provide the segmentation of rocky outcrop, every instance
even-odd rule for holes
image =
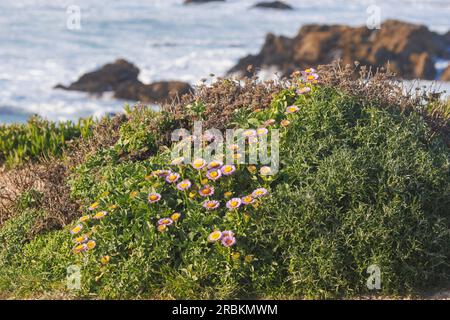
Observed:
[[[88,92],[94,94],[99,94],[110,91],[114,91],[114,97],[127,100],[140,101],[145,103],[158,102],[164,102],[193,91],[193,89],[188,83],[177,81],[167,81],[157,82],[150,84],[144,84],[138,80],[139,69],[131,63],[119,58],[116,62],[107,64],[98,70],[83,75],[76,81],[68,86],[60,85],[55,86],[55,88],[69,90]]]
[[[226,0],[185,0],[184,3],[185,4],[199,4],[211,2],[223,2]]]
[[[450,81],[450,65],[445,69],[444,69],[443,73],[441,75],[440,80],[445,81]]]
[[[110,63],[95,71],[84,74],[76,81],[68,86],[61,85],[57,85],[56,88],[68,90],[81,91],[92,93],[100,93],[108,91],[113,91],[123,83],[131,81],[138,81],[137,78],[140,70],[137,67],[123,59],[119,59],[113,63]]]
[[[281,1],[274,1],[270,2],[261,2],[257,3],[252,7],[254,8],[269,9],[288,10],[293,10],[293,7]]]
[[[427,27],[394,20],[386,20],[379,30],[372,30],[365,27],[352,27],[340,25],[307,25],[301,28],[297,36],[292,38],[268,34],[264,44],[259,54],[247,56],[240,60],[236,66],[231,69],[230,73],[240,72],[249,75],[248,66],[252,64],[254,68],[277,67],[285,76],[298,69],[330,63],[337,59],[341,59],[346,64],[358,61],[363,65],[378,67],[389,65],[391,71],[406,79],[435,79],[436,71],[433,61],[434,58],[450,59],[450,54],[449,50],[450,42],[448,35],[441,35],[431,31]]]
[[[170,100],[182,95],[187,94],[193,91],[193,88],[188,83],[177,81],[162,81],[149,84],[145,84],[138,82],[124,83],[116,90],[114,96],[120,99],[140,101],[145,103]]]

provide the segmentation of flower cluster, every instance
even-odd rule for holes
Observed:
[[[178,221],[180,219],[181,215],[180,213],[176,212],[169,217],[159,219],[157,223],[157,230],[161,232],[167,231],[168,227],[172,225],[173,223]]]
[[[97,212],[90,214],[85,215],[79,218],[77,224],[69,230],[72,235],[75,236],[73,240],[75,247],[71,250],[75,253],[79,253],[90,250],[94,249],[96,246],[96,241],[89,238],[93,232],[94,228],[91,228],[90,231],[84,234],[80,233],[87,228],[90,221],[100,220],[108,215],[108,211],[97,211]],[[88,207],[88,211],[92,212],[99,208],[100,204],[99,202],[95,202]],[[117,206],[113,205],[109,207],[113,211]]]
[[[216,230],[209,234],[208,239],[209,242],[216,242],[220,241],[221,244],[225,247],[229,247],[233,246],[236,242],[236,240],[235,236],[233,232],[228,230],[226,231],[222,231]]]

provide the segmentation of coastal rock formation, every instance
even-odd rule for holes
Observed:
[[[188,83],[177,81],[164,81],[148,84],[144,84],[138,81],[136,82],[131,82],[125,83],[118,87],[115,92],[114,96],[119,99],[140,101],[144,103],[163,101],[167,101],[182,95],[187,94],[193,91],[193,88]]]
[[[293,7],[281,1],[274,1],[270,2],[262,2],[256,3],[253,7],[253,8],[270,9],[289,10],[293,10]]]
[[[211,2],[223,2],[226,0],[185,0],[184,3],[185,4],[199,4]]]
[[[390,70],[394,72],[400,77],[407,79],[435,79],[436,71],[433,60],[435,58],[450,59],[450,53],[448,49],[450,45],[449,35],[441,35],[431,31],[427,27],[394,20],[386,20],[379,30],[371,30],[364,26],[360,27],[354,27],[339,25],[307,25],[301,28],[297,36],[293,38],[278,36],[269,33],[259,54],[244,57],[228,72],[233,73],[237,72],[251,75],[248,66],[252,64],[254,68],[277,67],[285,76],[298,69],[330,63],[339,58],[345,64],[359,61],[361,65],[379,67],[389,65]]]
[[[58,88],[67,90],[82,91],[92,93],[100,93],[108,91],[113,91],[123,83],[131,81],[138,81],[137,78],[140,70],[137,67],[123,59],[119,59],[113,63],[108,63],[98,70],[84,74],[76,81],[68,86],[58,85],[55,87]]]
[[[444,70],[440,78],[440,80],[445,81],[450,81],[450,65],[445,69]]]
[[[131,63],[123,59],[120,59],[115,62],[107,64],[98,70],[82,75],[78,80],[68,86],[60,85],[55,86],[55,88],[67,90],[80,91],[98,94],[109,91],[114,91],[114,98],[145,102],[146,103],[153,102],[163,102],[172,99],[178,95],[180,96],[193,91],[193,89],[188,83],[177,81],[163,81],[150,84],[144,84],[138,80],[139,69]]]

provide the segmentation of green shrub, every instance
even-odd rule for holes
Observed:
[[[95,247],[80,253],[72,253],[76,236],[70,236],[68,230],[57,231],[35,238],[10,260],[9,276],[0,273],[0,288],[11,288],[16,291],[60,288],[65,281],[67,265],[74,264],[82,267],[82,289],[77,296],[97,295],[102,298],[255,298],[346,297],[370,293],[366,286],[368,266],[375,264],[380,267],[382,294],[418,293],[425,288],[450,279],[450,227],[449,148],[419,115],[367,104],[337,89],[315,86],[309,95],[299,95],[292,89],[281,90],[272,100],[270,107],[255,110],[248,108],[230,115],[232,125],[258,127],[268,119],[274,119],[281,133],[280,172],[272,178],[264,177],[250,167],[239,165],[234,175],[208,183],[216,188],[213,199],[220,200],[221,208],[207,212],[197,191],[206,175],[186,166],[169,166],[170,154],[150,128],[167,132],[175,124],[170,117],[154,120],[150,111],[142,111],[142,115],[121,127],[121,137],[116,145],[99,150],[74,170],[70,180],[72,195],[83,203],[86,221],[72,223],[84,225],[81,232],[95,242]],[[268,188],[269,196],[261,198],[252,205],[229,211],[224,207],[230,193],[241,198],[259,187]],[[188,192],[181,192],[153,173],[160,169],[172,169],[194,184]],[[229,248],[206,240],[213,230],[233,230],[238,242]],[[175,212],[181,213],[181,218],[163,231],[157,229],[158,219],[171,216]],[[128,152],[152,150],[145,158],[123,158],[123,148]],[[162,197],[160,201],[149,205],[147,195],[157,191]],[[295,115],[285,115],[286,107],[295,103],[300,109]],[[11,282],[12,277],[35,280],[13,286]],[[107,210],[107,215],[96,220],[94,215]],[[290,120],[290,125],[280,126],[281,120]],[[17,267],[29,261],[29,268]]]

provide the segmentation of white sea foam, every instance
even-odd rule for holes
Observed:
[[[13,121],[26,118],[29,113],[38,113],[53,120],[74,119],[80,116],[116,112],[122,109],[124,102],[115,100],[110,97],[93,98],[81,93],[67,92],[52,89],[56,83],[69,83],[82,74],[123,56],[137,65],[141,70],[140,79],[146,82],[171,79],[188,81],[194,84],[211,73],[222,76],[241,56],[258,52],[268,31],[293,37],[303,23],[341,23],[353,25],[365,24],[367,17],[366,8],[376,2],[381,8],[382,19],[394,18],[425,24],[434,30],[442,32],[449,30],[450,1],[438,0],[410,1],[406,0],[394,1],[385,0],[373,1],[339,0],[306,1],[300,0],[285,0],[295,7],[295,11],[248,10],[258,0],[228,0],[223,3],[183,6],[181,0],[153,0],[149,1],[133,0],[1,0],[0,8],[0,122]],[[69,5],[78,5],[81,10],[81,30],[71,31],[66,28],[66,10]],[[17,114],[2,112],[7,106],[9,110],[17,110]]]

